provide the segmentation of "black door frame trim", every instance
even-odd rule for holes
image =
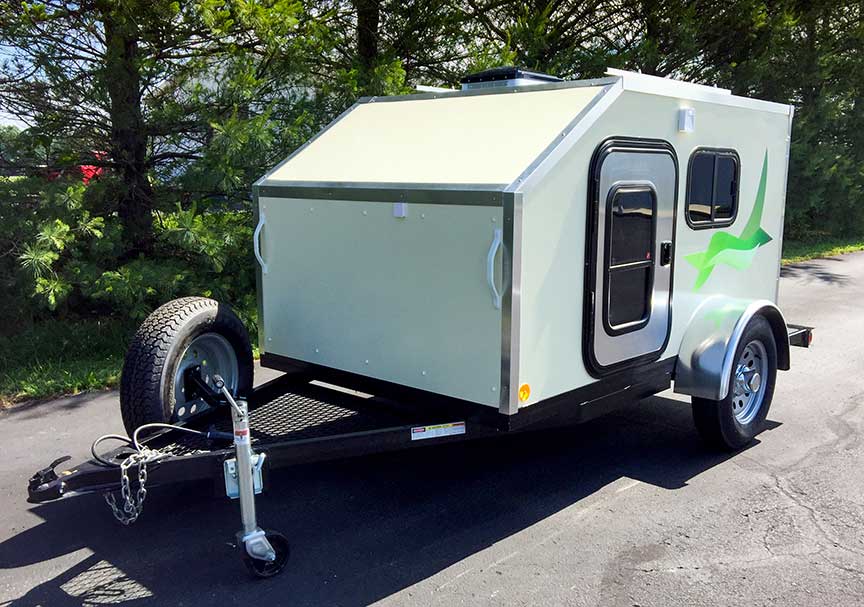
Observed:
[[[593,377],[600,378],[628,368],[658,360],[668,344],[671,335],[674,286],[675,248],[678,214],[678,197],[680,174],[677,154],[672,144],[665,140],[657,139],[615,136],[601,142],[592,156],[589,172],[587,200],[584,280],[583,301],[583,329],[582,333],[583,357],[587,372]],[[675,168],[673,211],[672,242],[673,251],[670,271],[668,321],[665,339],[657,350],[609,365],[601,365],[596,358],[594,351],[595,299],[598,295],[596,282],[597,258],[597,241],[599,228],[600,182],[600,174],[603,162],[612,152],[652,153],[667,154],[672,160]],[[655,254],[655,264],[659,261]]]

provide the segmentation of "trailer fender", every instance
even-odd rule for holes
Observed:
[[[674,392],[712,400],[722,400],[727,396],[735,352],[746,326],[754,316],[761,315],[770,323],[776,342],[778,369],[788,370],[790,366],[789,342],[785,319],[775,304],[767,300],[744,300],[719,296],[708,299],[697,309],[686,330],[680,346],[674,374]]]

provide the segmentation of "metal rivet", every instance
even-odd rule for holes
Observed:
[[[493,217],[491,220],[494,224],[497,220],[497,218]]]
[[[319,353],[320,352],[318,348],[315,348],[315,353]]]
[[[422,372],[421,370],[421,375],[426,376],[427,374],[427,373],[424,369]]]
[[[421,213],[421,219],[425,219],[425,213]]]
[[[364,361],[366,365],[367,363],[367,365],[369,364],[369,360],[368,359]]]
[[[364,210],[363,209],[362,213],[364,216],[368,215],[368,211]]]

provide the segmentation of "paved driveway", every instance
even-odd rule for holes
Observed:
[[[812,350],[793,349],[793,372],[781,374],[768,429],[751,448],[732,457],[705,453],[695,433],[686,401],[668,393],[608,417],[569,429],[334,463],[309,465],[272,474],[268,493],[259,501],[260,520],[290,535],[294,553],[288,570],[278,578],[262,582],[249,581],[235,553],[227,544],[239,523],[236,503],[213,497],[210,486],[188,486],[152,492],[140,522],[127,529],[115,523],[98,495],[32,507],[24,502],[26,477],[60,453],[83,458],[94,435],[121,430],[115,393],[88,395],[0,413],[0,605],[364,605],[368,604],[507,605],[864,605],[864,452],[861,440],[864,390],[864,254],[857,254],[787,267],[781,283],[781,304],[790,321],[818,326]]]

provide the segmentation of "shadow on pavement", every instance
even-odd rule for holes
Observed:
[[[686,485],[689,480],[731,457],[705,451],[693,428],[687,403],[656,396],[614,415],[569,428],[300,467],[273,473],[258,506],[261,524],[284,532],[292,542],[292,558],[284,574],[268,581],[250,581],[231,542],[240,522],[236,503],[213,498],[210,486],[184,486],[152,491],[140,521],[127,529],[114,522],[100,496],[89,496],[32,507],[44,522],[0,544],[0,568],[9,570],[60,557],[80,560],[52,579],[4,605],[19,607],[105,604],[136,605],[216,604],[366,605],[423,580],[481,550],[587,498],[605,486],[626,476],[672,491]]]
[[[831,263],[842,263],[844,259],[835,257],[785,265],[781,267],[780,276],[784,278],[796,278],[811,282],[816,281],[829,284],[834,284],[840,286],[847,284],[850,279],[848,275],[834,272],[825,267]]]
[[[59,399],[37,399],[16,404],[2,411],[4,416],[26,419],[31,418],[38,418],[44,414],[44,408],[49,407],[56,410],[73,410],[85,407],[95,400],[116,395],[116,391],[110,390],[87,391],[81,394],[65,396]]]

